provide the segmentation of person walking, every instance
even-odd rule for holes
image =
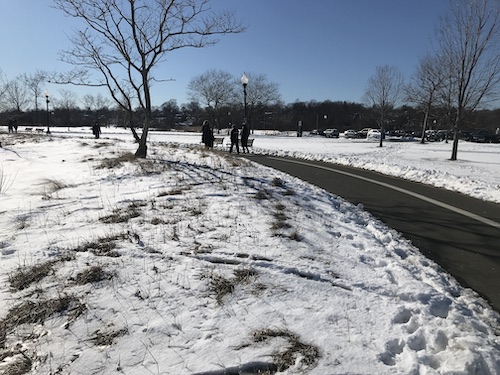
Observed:
[[[204,143],[207,148],[212,148],[214,144],[214,137],[213,130],[210,126],[210,124],[208,120],[204,120],[203,122],[202,129],[202,143]]]
[[[250,130],[248,124],[246,123],[244,123],[241,134],[241,140],[243,153],[249,153],[248,143],[248,139],[250,134]]]
[[[238,155],[239,153],[239,133],[237,127],[233,123],[230,134],[230,139],[231,143],[229,153],[232,153],[233,147],[234,146],[236,146],[236,151]]]

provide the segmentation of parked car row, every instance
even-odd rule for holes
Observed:
[[[380,140],[380,136],[381,132],[380,129],[364,128],[365,129],[357,130],[349,129],[344,132],[343,134],[345,138],[355,139],[376,138],[378,137]]]
[[[313,130],[308,134],[313,135],[317,135],[324,136],[328,138],[339,138],[340,133],[339,133],[338,129],[329,128],[331,129],[321,130]]]
[[[364,128],[364,129],[357,131],[358,130],[349,129],[344,132],[344,137],[346,138],[355,139],[366,138],[368,133],[371,129],[372,128]]]
[[[432,142],[437,141],[452,140],[454,136],[453,132],[450,130],[426,130],[425,133],[425,139],[428,141]]]
[[[480,130],[468,131],[459,131],[459,139],[472,142],[485,143],[500,143],[500,134],[484,129],[478,129]],[[425,137],[427,141],[436,141],[451,140],[454,138],[454,134],[452,130],[429,130],[425,132]]]
[[[479,129],[481,130],[476,130],[467,135],[465,139],[472,142],[485,143],[500,143],[500,132],[495,133],[484,129]]]
[[[376,138],[380,139],[381,132],[380,129],[365,128],[358,131],[351,129],[346,130],[343,134],[344,138],[359,139],[364,139],[369,138],[371,139]],[[323,131],[317,130],[310,131],[310,135],[322,135],[328,138],[339,138],[340,134],[337,129],[327,129]]]
[[[459,134],[460,139],[473,142],[490,143],[500,143],[500,131],[494,132],[483,129],[470,131],[461,131]],[[381,133],[380,129],[366,128],[360,130],[348,129],[342,134],[345,139],[380,139]],[[425,135],[425,139],[430,142],[439,142],[447,140],[453,140],[454,134],[452,130],[444,130],[426,130]],[[410,140],[421,138],[421,134],[422,133],[404,130],[392,130],[388,131],[385,131],[383,138],[387,138],[392,140],[396,140],[400,138]],[[324,136],[328,138],[339,138],[340,134],[337,129],[330,128],[325,130],[312,130],[309,135],[317,135]]]

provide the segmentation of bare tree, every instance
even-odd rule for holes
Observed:
[[[234,77],[226,71],[218,70],[213,69],[193,78],[188,85],[188,93],[190,100],[200,102],[209,108],[213,117],[212,121],[216,123],[217,129],[219,122],[219,111],[221,107],[228,105],[234,100],[235,94]]]
[[[416,104],[422,111],[424,115],[422,123],[422,132],[421,143],[425,143],[425,133],[427,128],[429,116],[432,108],[438,103],[438,92],[442,89],[445,78],[445,71],[441,60],[437,56],[425,55],[420,61],[416,73],[412,76],[410,84],[406,88],[407,99],[408,101]]]
[[[70,126],[72,123],[72,114],[74,109],[78,108],[78,95],[74,92],[70,90],[65,89],[61,89],[57,92],[59,92],[59,98],[52,100],[54,107],[56,107],[61,115],[61,116],[65,123],[64,125]]]
[[[107,109],[111,105],[112,101],[105,97],[100,93],[96,94],[98,95],[87,94],[82,97],[81,102],[86,110],[90,112],[86,116],[91,117],[92,112],[94,119],[88,119],[94,122],[100,122],[101,114],[98,112]]]
[[[259,110],[267,106],[278,104],[281,100],[281,96],[279,90],[279,86],[277,83],[269,81],[265,74],[256,74],[251,72],[246,74],[248,78],[248,84],[246,89],[247,93],[248,113],[248,120],[252,130],[252,119]],[[243,94],[242,90],[238,90],[239,94],[244,95]],[[243,103],[243,99],[239,99],[239,103]],[[241,85],[239,77],[238,79],[238,85]]]
[[[36,123],[39,124],[39,116],[38,103],[38,99],[41,94],[41,84],[46,81],[48,76],[46,72],[38,70],[33,74],[24,74],[23,79],[28,89],[34,97],[34,105],[36,116]]]
[[[375,75],[370,78],[365,93],[364,98],[367,103],[378,111],[379,115],[379,124],[381,133],[380,140],[380,147],[382,147],[385,130],[385,123],[391,110],[401,101],[402,91],[404,83],[403,75],[402,74],[397,67],[385,65],[386,66],[377,67]]]
[[[8,109],[14,110],[20,113],[26,108],[29,102],[28,96],[28,89],[23,80],[21,76],[19,76],[7,82],[5,93],[4,94],[5,98],[5,102]]]
[[[65,89],[61,89],[57,92],[59,92],[59,98],[55,99],[53,99],[54,103],[54,106],[58,108],[59,109],[65,109],[69,110],[78,108],[78,94],[77,94],[73,91]]]
[[[450,0],[449,5],[450,9],[449,13],[442,21],[439,28],[439,45],[447,75],[444,88],[442,92],[442,99],[447,108],[449,115],[449,119],[454,130],[454,137],[451,160],[457,160],[459,132],[468,116],[481,105],[498,98],[500,79],[500,0]]]
[[[100,93],[96,94],[98,95],[87,94],[83,96],[81,101],[85,109],[86,108],[94,111],[98,111],[100,109],[106,108],[110,106],[111,105],[111,101]]]
[[[8,85],[6,80],[0,68],[0,110],[3,110],[5,106],[5,94],[7,90]]]
[[[164,60],[166,53],[182,48],[191,47],[198,48],[217,43],[216,35],[241,32],[245,29],[230,12],[216,13],[209,8],[209,0],[54,0],[56,7],[68,15],[83,20],[87,27],[79,30],[73,40],[73,49],[63,52],[63,60],[83,68],[84,73],[89,70],[100,72],[101,79],[98,83],[107,87],[114,100],[125,109],[133,107],[123,101],[124,96],[129,99],[125,102],[136,100],[144,113],[144,123],[136,157],[147,157],[147,140],[152,113],[151,94],[151,85],[155,79],[154,70]],[[88,80],[84,81],[84,75],[79,78],[79,83],[96,84]],[[129,94],[132,89],[133,97]]]

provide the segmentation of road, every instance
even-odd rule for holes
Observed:
[[[486,299],[494,309],[500,312],[500,205],[483,201],[457,193],[369,171],[320,162],[307,161],[258,155],[252,155],[247,157],[256,162],[282,171],[311,183],[341,197],[354,204],[362,204],[366,210],[411,241],[424,255],[433,260],[465,286],[473,289]]]

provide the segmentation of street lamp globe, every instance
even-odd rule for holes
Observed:
[[[241,82],[243,87],[244,99],[244,123],[246,126],[247,122],[247,90],[246,90],[248,82],[249,81],[248,78],[244,72],[241,78]]]
[[[247,86],[248,82],[248,78],[244,72],[241,78],[241,82],[244,88]]]

